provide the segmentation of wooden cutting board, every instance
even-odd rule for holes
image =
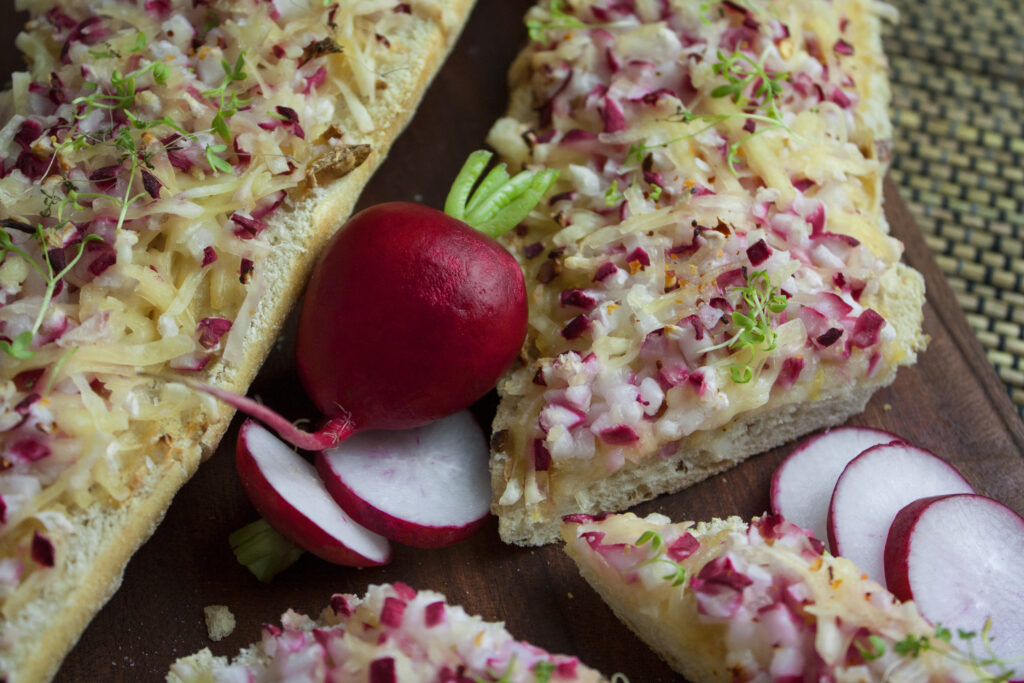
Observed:
[[[232,461],[238,419],[218,451],[179,494],[160,528],[128,565],[122,587],[90,625],[56,677],[58,681],[161,680],[174,659],[208,646],[217,654],[231,654],[259,637],[260,624],[275,621],[288,606],[315,614],[334,592],[364,593],[367,584],[401,580],[415,587],[439,590],[471,612],[506,622],[513,634],[553,651],[573,654],[609,675],[622,671],[635,683],[681,680],[625,628],[585,584],[557,545],[532,550],[505,546],[498,539],[494,520],[470,541],[452,548],[428,551],[398,548],[390,566],[364,570],[333,566],[307,555],[270,585],[262,585],[235,561],[227,542],[228,534],[257,517],[237,482]],[[1024,513],[1024,428],[895,188],[886,187],[887,211],[894,234],[907,245],[906,260],[925,275],[929,292],[924,326],[932,341],[917,366],[902,371],[893,386],[876,394],[865,413],[850,422],[893,431],[953,462],[978,490]],[[505,110],[507,68],[526,38],[521,20],[530,0],[482,0],[458,46],[431,89],[415,119],[363,196],[362,206],[392,200],[415,200],[439,207],[466,154],[482,145],[490,125]],[[767,510],[770,473],[792,446],[776,449],[687,491],[639,506],[638,513],[661,512],[679,520],[738,514],[747,518]],[[287,332],[252,389],[291,417],[314,415],[297,385]],[[235,634],[216,644],[207,639],[202,607],[213,604],[228,605],[239,622]],[[3,38],[11,43],[17,25],[10,6],[1,9]],[[8,51],[0,64],[6,73],[19,66],[14,51]],[[477,408],[486,421],[493,410],[493,398]]]

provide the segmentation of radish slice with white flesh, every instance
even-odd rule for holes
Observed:
[[[827,519],[829,504],[837,479],[850,461],[869,448],[878,445],[903,441],[900,437],[880,430],[860,427],[838,427],[808,438],[786,457],[774,472],[771,483],[770,498],[772,511],[797,525],[809,530],[821,541],[827,538]]]
[[[488,466],[489,449],[483,431],[468,411],[461,412],[412,430],[359,432],[334,448],[316,453],[316,466],[328,490],[340,506],[360,524],[392,540],[415,547],[430,548],[446,546],[466,539],[485,523],[488,516],[491,494]]]
[[[242,487],[258,511],[277,531],[297,545],[332,563],[359,567],[385,564],[391,560],[391,549],[387,540],[357,524],[345,514],[328,493],[313,466],[261,425],[248,419],[240,430],[236,451],[236,466]]]
[[[889,589],[901,600],[914,600],[924,617],[951,630],[954,635],[961,631],[975,633],[974,646],[979,647],[980,634],[988,619],[991,624],[987,637],[994,653],[1003,661],[1024,659],[1024,570],[1020,561],[1024,556],[1024,520],[1012,510],[989,498],[974,494],[927,497],[909,504],[898,513],[890,529],[885,547],[885,570]]]
[[[856,563],[871,579],[884,584],[883,550],[890,526],[897,513],[907,504],[922,497],[958,493],[974,493],[972,487],[953,467],[929,451],[903,443],[874,446],[861,453],[846,466],[836,483],[831,499],[827,519],[828,541],[833,554],[845,557]]]

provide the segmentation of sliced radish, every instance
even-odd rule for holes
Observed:
[[[889,589],[902,600],[914,600],[923,616],[948,628],[955,634],[960,630],[980,633],[987,619],[991,619],[991,630],[987,633],[994,652],[1003,661],[1024,658],[1024,570],[1020,561],[1024,556],[1024,519],[1000,503],[975,493],[924,498],[909,504],[898,513],[891,527],[885,546],[885,571]]]
[[[973,493],[971,486],[952,466],[928,451],[903,443],[874,446],[861,453],[846,466],[837,481],[830,503],[827,522],[828,540],[833,554],[841,555],[853,561],[874,580],[884,584],[883,550],[890,526],[897,513],[908,503],[923,497],[956,493]]]
[[[259,512],[275,529],[294,543],[330,562],[351,566],[373,566],[387,563],[391,557],[391,550],[387,540],[352,521],[333,500],[315,471],[314,467],[266,429],[251,420],[247,420],[240,430],[236,451],[236,464],[240,481],[246,493]]]
[[[340,506],[360,524],[394,541],[421,548],[441,547],[458,542],[472,535],[487,519],[491,495],[488,461],[489,451],[484,433],[468,411],[462,411],[446,418],[412,430],[360,432],[336,447],[316,454],[316,467],[328,490]]]
[[[772,477],[770,497],[773,512],[800,526],[813,532],[818,539],[825,540],[827,535],[827,518],[830,499],[838,478],[848,463],[859,454],[876,445],[903,441],[900,437],[880,430],[858,427],[840,427],[816,435],[804,441],[779,465]]]

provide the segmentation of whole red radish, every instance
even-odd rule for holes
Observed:
[[[468,407],[491,389],[518,354],[526,334],[528,309],[522,273],[516,261],[494,238],[517,225],[558,178],[556,171],[522,172],[511,178],[502,164],[495,168],[473,189],[492,155],[486,151],[471,154],[448,195],[444,213],[418,204],[395,202],[372,207],[351,218],[329,244],[315,270],[303,300],[297,340],[296,361],[301,381],[310,397],[328,420],[320,430],[311,434],[300,430],[265,406],[215,387],[192,384],[271,426],[283,438],[301,449],[320,450],[334,446],[356,431],[372,429],[405,429],[422,425]]]
[[[516,358],[526,334],[528,307],[520,265],[503,246],[468,225],[434,209],[413,203],[398,202],[374,206],[352,217],[330,243],[309,284],[302,306],[296,349],[298,374],[310,397],[324,415],[333,415],[343,406],[356,426],[380,429],[407,429],[454,413],[483,396]]]

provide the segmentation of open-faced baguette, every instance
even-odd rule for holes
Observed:
[[[242,650],[236,658],[215,657],[206,649],[174,662],[167,677],[168,683],[200,683],[210,681],[368,681],[372,683],[394,683],[398,681],[452,683],[468,681],[504,681],[508,683],[599,683],[608,680],[572,656],[551,654],[531,644],[515,640],[502,623],[488,622],[479,617],[467,614],[462,607],[448,604],[442,594],[427,590],[417,591],[403,583],[370,586],[365,597],[336,593],[316,620],[291,610],[282,615],[281,626],[264,625],[262,640]]]
[[[693,683],[763,680],[908,681],[962,681],[993,680],[977,663],[982,659],[957,650],[918,611],[913,602],[901,603],[879,584],[870,580],[849,560],[829,555],[822,544],[806,531],[775,515],[753,519],[749,525],[737,517],[705,523],[673,523],[661,514],[641,518],[630,513],[596,518],[581,515],[569,518],[561,527],[567,553],[575,560],[583,576],[622,621],[671,666]]]
[[[0,133],[0,203],[5,233],[21,252],[8,252],[0,269],[2,335],[11,342],[27,333],[29,353],[17,358],[9,350],[0,361],[1,413],[0,532],[0,677],[11,683],[49,679],[90,619],[117,589],[126,561],[157,526],[175,493],[215,448],[233,412],[143,374],[176,369],[243,393],[259,369],[323,244],[351,211],[361,190],[411,116],[469,13],[473,0],[432,0],[323,3],[319,0],[178,2],[40,2],[19,2],[34,17],[18,41],[31,69],[13,76],[14,90],[0,96],[5,125]],[[81,258],[46,307],[44,242],[51,260]],[[78,246],[88,234],[99,234],[105,241]],[[47,309],[42,326],[31,324],[41,307]]]
[[[875,390],[892,382],[899,366],[913,363],[926,341],[921,331],[924,286],[921,275],[899,262],[902,246],[890,236],[881,203],[891,132],[886,112],[888,88],[878,29],[885,6],[868,0],[752,0],[748,2],[608,2],[601,0],[543,2],[526,16],[534,39],[511,68],[511,109],[493,128],[489,140],[510,163],[561,168],[557,194],[506,242],[523,264],[531,299],[530,329],[521,365],[504,377],[492,444],[493,505],[504,541],[528,545],[552,542],[563,514],[615,510],[691,485],[752,455],[860,412]]]

